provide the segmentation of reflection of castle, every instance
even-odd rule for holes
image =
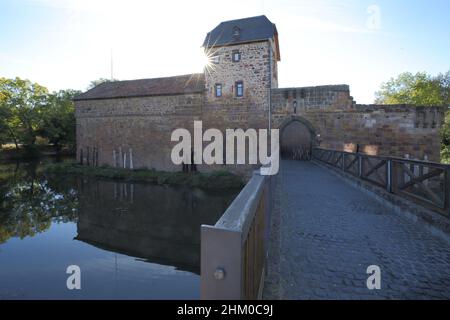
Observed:
[[[281,59],[277,27],[264,16],[222,22],[207,34],[203,46],[211,61],[202,74],[194,74],[166,78],[123,81],[102,84],[75,98],[77,125],[77,157],[85,163],[99,165],[103,164],[131,168],[146,167],[160,170],[181,171],[181,167],[173,164],[170,157],[172,148],[171,133],[178,128],[193,129],[193,120],[203,120],[203,128],[217,128],[223,131],[228,128],[269,128],[286,128],[296,122],[309,132],[308,145],[316,143],[320,134],[321,146],[352,151],[359,147],[361,151],[400,156],[408,154],[416,158],[422,158],[426,155],[430,160],[438,160],[440,147],[439,129],[443,113],[440,108],[420,108],[408,106],[355,105],[347,85],[278,89],[278,63]],[[320,64],[320,61],[303,61],[299,59],[299,77],[305,78],[301,70],[304,63]],[[287,137],[289,141],[304,141],[294,136],[302,135],[302,131],[292,130],[294,137]],[[206,166],[199,166],[199,170],[204,170]]]
[[[200,224],[214,223],[231,202],[235,194],[223,195],[206,194],[200,190],[179,189],[143,184],[134,184],[103,181],[92,181],[86,180],[80,189],[78,229],[77,239],[100,248],[136,257],[155,263],[174,266],[182,270],[199,273],[200,243]]]

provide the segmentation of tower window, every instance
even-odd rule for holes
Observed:
[[[243,83],[242,81],[238,81],[235,83],[236,91],[236,97],[242,97],[244,93],[244,88]]]
[[[241,59],[241,55],[239,51],[240,50],[233,50],[232,53],[232,61],[235,62],[239,62]]]
[[[236,26],[233,29],[233,38],[237,39],[238,38],[240,37],[240,28]]]
[[[306,95],[305,89],[301,89],[300,94],[301,99],[303,99],[307,96]]]
[[[217,97],[221,97],[222,95],[222,85],[220,84],[215,84],[215,96]]]
[[[211,62],[215,64],[219,64],[220,59],[219,55],[216,55],[211,58]]]

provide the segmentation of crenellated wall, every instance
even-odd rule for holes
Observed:
[[[444,116],[443,107],[419,107],[403,105],[357,105],[350,94],[349,85],[336,85],[277,89],[277,56],[270,62],[270,47],[274,52],[274,43],[272,40],[212,48],[209,54],[218,57],[218,61],[205,71],[204,92],[140,97],[76,100],[77,136],[77,159],[90,164],[132,168],[153,168],[158,170],[181,171],[181,166],[174,165],[171,160],[171,151],[176,142],[171,142],[171,135],[174,130],[180,128],[188,129],[193,137],[193,125],[195,120],[203,120],[203,129],[216,128],[225,133],[225,129],[263,129],[269,127],[269,103],[271,107],[271,127],[282,129],[292,121],[300,121],[310,130],[314,145],[332,149],[363,152],[374,155],[407,156],[418,159],[440,161],[440,129]],[[196,168],[201,171],[218,170],[228,170],[244,174],[253,171],[256,166],[200,165]],[[244,81],[244,97],[236,97],[235,81]],[[216,83],[222,84],[222,97],[215,97],[214,87]],[[238,49],[242,58],[237,62],[232,62],[232,52]]]
[[[298,113],[313,110],[327,110],[331,109],[344,110],[348,110],[354,108],[355,104],[352,97],[350,95],[350,90],[348,85],[330,85],[328,86],[305,87],[293,88],[288,88],[272,89],[271,95],[272,99],[272,112],[282,114]]]
[[[77,159],[96,164],[131,168],[153,168],[158,170],[181,171],[181,166],[174,165],[171,160],[171,151],[176,142],[171,142],[171,135],[174,130],[180,128],[188,129],[192,133],[194,120],[203,120],[203,129],[218,128],[225,133],[225,129],[268,128],[268,113],[263,106],[263,96],[252,101],[254,93],[247,89],[247,97],[237,101],[225,98],[219,102],[202,94],[191,94],[130,98],[107,99],[76,101],[77,135]],[[359,105],[355,104],[346,85],[280,89],[272,89],[272,128],[280,128],[292,121],[300,120],[308,124],[314,135],[316,145],[339,150],[358,151],[376,155],[406,156],[438,162],[440,158],[440,127],[443,121],[444,111],[441,107],[419,107],[403,105]],[[200,171],[219,170],[229,170],[241,173],[255,169],[255,166],[230,166],[218,165],[211,167],[203,165],[197,167]]]
[[[272,90],[272,96],[274,127],[281,127],[291,120],[302,119],[307,121],[314,130],[316,137],[315,143],[322,147],[355,152],[357,151],[375,155],[387,155],[403,157],[407,156],[418,159],[427,159],[431,161],[440,161],[440,130],[444,117],[444,110],[440,107],[423,107],[403,105],[356,105],[350,95],[348,86],[341,85],[339,86],[330,86],[299,88],[281,89]]]
[[[225,129],[259,129],[278,128],[287,134],[281,136],[288,142],[285,154],[310,149],[312,143],[332,149],[364,152],[372,154],[417,158],[440,161],[440,129],[444,116],[444,108],[430,107],[367,105],[357,105],[351,95],[349,85],[336,85],[278,89],[278,64],[280,57],[278,34],[275,25],[263,16],[223,22],[207,34],[203,47],[211,62],[210,66],[205,68],[204,73],[164,78],[121,81],[100,85],[75,98],[77,126],[77,159],[89,164],[139,168],[153,168],[158,170],[181,171],[183,167],[172,164],[171,151],[176,142],[170,142],[173,130],[181,128],[188,129],[193,136],[194,120],[203,120],[203,130],[218,128],[225,136]],[[199,165],[198,170],[229,170],[245,174],[254,170],[255,166]],[[236,81],[243,81],[244,94],[241,98],[236,96]],[[222,85],[222,97],[215,97],[215,84]],[[306,148],[302,145],[296,149],[290,145],[297,145],[306,138],[301,134],[307,132]],[[232,56],[234,51],[240,51],[240,60],[233,61]],[[293,121],[297,121],[302,125],[293,126],[283,131]]]

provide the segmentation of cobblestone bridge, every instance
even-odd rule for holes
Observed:
[[[265,299],[450,299],[450,244],[432,234],[423,226],[396,213],[373,197],[335,175],[329,170],[310,162],[283,161],[275,198],[274,226],[269,252],[270,256],[264,294]],[[381,290],[369,290],[365,284],[369,275],[365,272],[370,265],[378,265],[381,269]]]

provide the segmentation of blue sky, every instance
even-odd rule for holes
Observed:
[[[357,103],[372,103],[375,92],[382,82],[405,71],[426,71],[433,74],[450,70],[450,0],[383,0],[377,1],[355,0],[263,0],[241,1],[229,0],[222,2],[209,1],[79,0],[0,0],[0,76],[28,78],[53,90],[69,88],[84,90],[90,81],[102,77],[110,77],[111,51],[114,62],[114,78],[122,79],[147,78],[201,72],[204,61],[200,47],[207,32],[216,26],[220,21],[264,14],[277,25],[280,39],[281,59],[279,66],[279,86],[284,87],[337,84],[348,83]]]

